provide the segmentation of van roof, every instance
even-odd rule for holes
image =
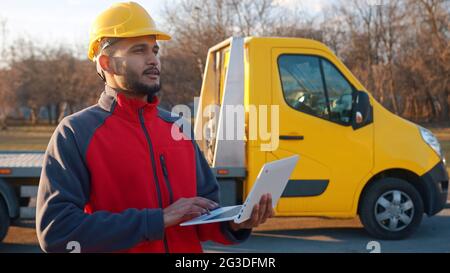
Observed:
[[[270,45],[272,47],[297,47],[310,48],[322,50],[331,53],[333,52],[324,44],[318,41],[310,39],[302,38],[298,38],[276,37],[256,37],[250,36],[245,38],[245,43],[250,45],[253,44],[257,45],[258,44]]]

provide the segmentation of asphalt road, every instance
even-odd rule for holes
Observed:
[[[332,220],[307,218],[299,220],[309,227],[306,228],[287,230],[260,231],[254,232],[247,242],[234,246],[225,246],[209,242],[204,245],[206,252],[277,252],[300,253],[369,253],[374,249],[367,245],[375,239],[369,237],[358,220]],[[378,240],[380,252],[393,253],[430,253],[443,252],[450,253],[450,206],[437,215],[430,217],[424,216],[422,223],[417,232],[407,239],[399,241],[386,241]]]
[[[297,253],[318,252],[334,253],[339,252],[359,252],[366,253],[371,251],[367,249],[367,244],[374,240],[368,236],[357,219],[351,220],[345,220],[310,218],[276,218],[272,219],[253,233],[249,240],[242,244],[233,246],[224,246],[209,242],[204,244],[205,252],[293,252]],[[437,215],[432,217],[425,216],[419,229],[411,238],[400,241],[378,241],[381,252],[450,252],[450,203],[446,208]],[[11,228],[4,242],[0,244],[0,253],[11,252],[41,252],[37,242],[33,222],[23,222]]]

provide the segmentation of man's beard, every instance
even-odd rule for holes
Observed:
[[[138,74],[132,71],[128,70],[126,73],[126,83],[125,83],[128,90],[136,93],[144,95],[148,95],[148,100],[151,101],[156,94],[160,91],[161,87],[161,83],[157,84],[150,85],[142,83],[139,79],[139,78]]]

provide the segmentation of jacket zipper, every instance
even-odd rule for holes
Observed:
[[[169,193],[169,204],[172,204],[173,202],[173,194],[169,179],[168,174],[167,167],[165,161],[164,155],[162,153],[160,156],[161,167],[163,172],[164,178],[166,185],[167,188]]]
[[[156,170],[156,165],[154,156],[153,147],[149,134],[145,126],[144,118],[143,113],[144,108],[140,108],[139,111],[139,117],[140,123],[145,135],[147,141],[149,146],[150,157],[153,171],[154,178],[156,186],[158,197],[158,203],[160,208],[163,209],[161,193],[160,189],[159,182]],[[163,240],[166,254],[167,253],[169,252],[166,236],[165,232]]]

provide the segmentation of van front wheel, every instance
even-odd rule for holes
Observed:
[[[423,202],[419,193],[411,184],[404,180],[396,178],[383,178],[370,185],[365,191],[362,197],[359,215],[362,223],[369,234],[378,239],[391,240],[397,240],[406,238],[416,231],[421,222],[424,211]]]

